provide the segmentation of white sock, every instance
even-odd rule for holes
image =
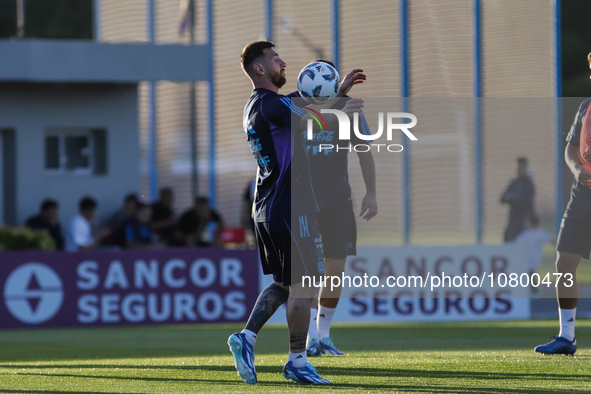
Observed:
[[[313,339],[318,340],[317,319],[317,315],[318,309],[316,308],[311,308],[310,322],[309,326],[308,335],[308,343]]]
[[[295,368],[301,368],[305,366],[307,362],[307,356],[306,351],[304,351],[300,353],[295,353],[289,352],[289,357],[288,362],[291,360]]]
[[[321,340],[330,336],[330,328],[332,321],[336,308],[330,308],[320,305],[318,313],[318,336]]]
[[[256,344],[257,334],[256,334],[250,330],[244,329],[240,332],[245,334],[246,338],[250,345],[254,348],[255,344]]]
[[[575,324],[576,308],[572,309],[563,309],[559,308],[560,322],[560,331],[559,336],[564,338],[570,341],[573,341],[575,337]]]

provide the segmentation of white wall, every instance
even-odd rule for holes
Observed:
[[[27,84],[0,84],[0,125],[14,126],[16,133],[17,167],[17,224],[23,224],[27,217],[38,212],[40,202],[46,198],[53,198],[60,203],[60,219],[64,226],[76,212],[79,199],[85,195],[90,195],[98,201],[97,221],[101,221],[121,206],[122,198],[126,193],[139,191],[139,162],[137,85]],[[106,175],[78,175],[69,174],[59,175],[49,174],[44,171],[44,138],[47,127],[69,127],[102,128],[107,130],[107,150],[108,170]]]

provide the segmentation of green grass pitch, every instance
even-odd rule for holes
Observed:
[[[283,326],[268,326],[259,333],[256,364],[259,382],[256,386],[248,386],[237,377],[226,342],[228,336],[240,328],[236,325],[63,329],[41,330],[33,329],[0,331],[0,393],[232,393],[307,393],[312,392],[369,393],[587,393],[591,392],[591,321],[580,319],[577,323],[577,340],[580,346],[575,356],[541,356],[531,350],[557,332],[557,321],[512,321],[504,322],[381,324],[335,325],[331,332],[337,345],[348,354],[344,357],[324,357],[313,359],[322,376],[334,381],[331,387],[304,386],[285,381],[280,373],[287,358],[287,329]]]

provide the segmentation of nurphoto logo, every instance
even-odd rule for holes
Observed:
[[[327,124],[322,114],[334,114],[337,118],[339,127],[338,134],[338,140],[351,140],[351,123],[349,117],[345,112],[335,109],[321,109],[320,113],[313,111],[320,119],[313,115],[312,116],[321,129],[327,127],[315,136],[313,130],[313,119],[308,119],[307,124],[307,130],[306,139],[316,141],[328,140],[332,141],[332,135],[335,131],[329,131]],[[418,140],[414,134],[409,130],[417,124],[417,120],[416,116],[410,113],[400,112],[388,112],[385,117],[386,119],[386,137],[387,141],[392,141],[395,129],[403,132],[406,137],[413,141]],[[375,141],[381,137],[384,133],[384,112],[378,112],[378,130],[373,134],[365,134],[360,131],[359,122],[359,113],[355,112],[353,118],[353,131],[356,137],[365,141]],[[364,152],[374,148],[379,152],[380,148],[384,148],[389,152],[402,152],[403,146],[399,144],[393,144],[373,143],[365,144],[358,144],[346,147],[342,147],[336,146],[337,151],[345,149],[351,151],[360,152]],[[335,149],[334,144],[319,144],[319,152]],[[410,119],[410,123],[395,123],[393,119]],[[327,133],[331,133],[330,138],[326,138]]]

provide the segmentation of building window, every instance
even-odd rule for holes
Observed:
[[[45,170],[50,173],[63,174],[90,175],[99,175],[107,173],[106,130],[102,129],[60,128],[48,128],[45,137]]]

